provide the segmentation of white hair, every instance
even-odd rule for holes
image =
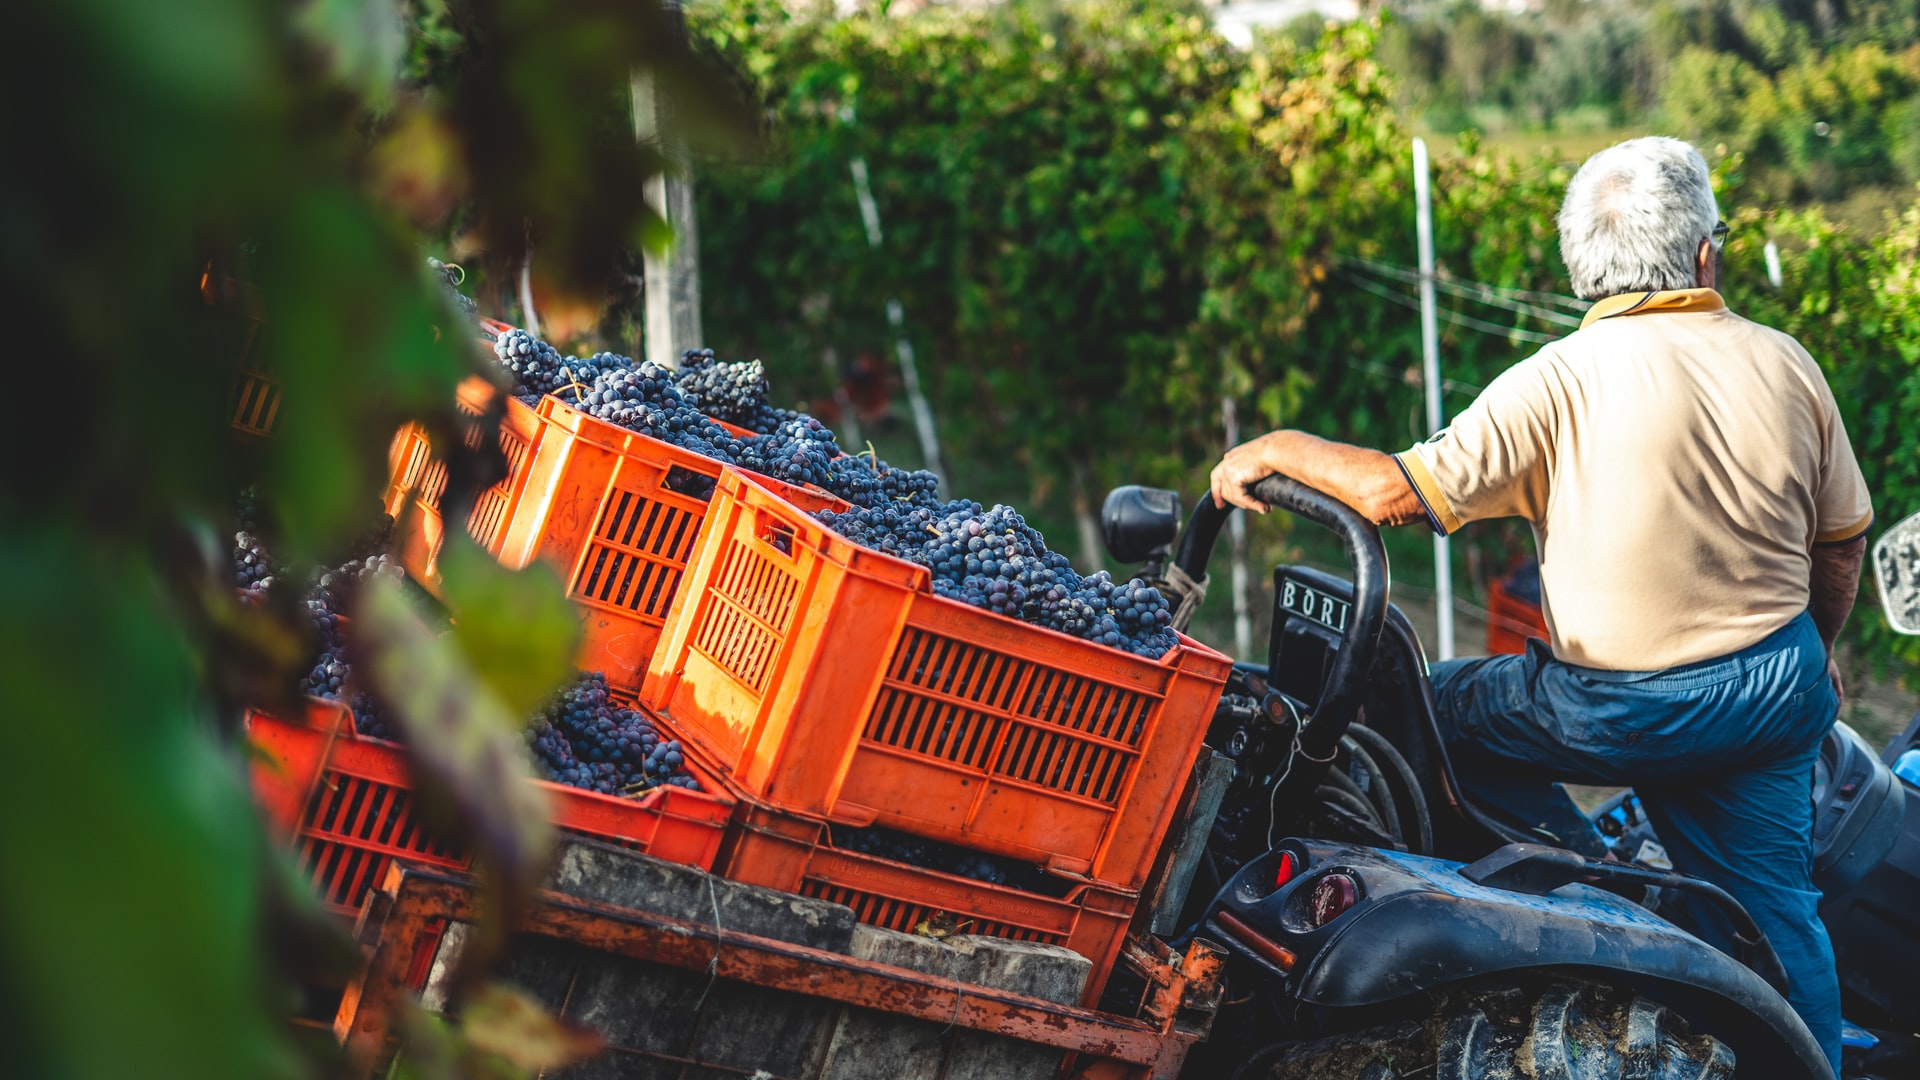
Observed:
[[[1629,292],[1691,288],[1697,285],[1696,258],[1699,242],[1711,234],[1719,216],[1705,159],[1690,145],[1677,139],[1655,136],[1627,140],[1592,155],[1570,181],[1558,219],[1561,252],[1576,296],[1591,300]]]

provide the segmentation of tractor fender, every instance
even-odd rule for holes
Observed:
[[[1786,1001],[1753,971],[1687,932],[1620,896],[1588,885],[1567,885],[1541,896],[1482,886],[1458,874],[1460,863],[1364,847],[1287,840],[1308,867],[1302,880],[1259,900],[1229,884],[1216,903],[1298,957],[1285,978],[1288,996],[1308,1007],[1341,1010],[1387,1005],[1460,984],[1507,975],[1564,972],[1642,992],[1686,1017],[1696,1030],[1719,1036],[1744,1061],[1769,1063],[1759,1074],[1827,1078],[1833,1074],[1818,1043]],[[1326,926],[1309,930],[1297,919],[1305,894],[1325,871],[1343,872],[1360,882],[1360,901]],[[1243,869],[1261,875],[1279,850]]]

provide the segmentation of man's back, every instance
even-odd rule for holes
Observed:
[[[1580,330],[1508,370],[1434,439],[1394,456],[1289,430],[1273,432],[1230,450],[1210,477],[1215,503],[1267,509],[1247,488],[1270,473],[1283,473],[1340,499],[1378,523],[1428,522],[1447,533],[1481,517],[1524,516],[1535,528],[1554,649],[1435,662],[1430,669],[1435,719],[1461,787],[1532,829],[1561,829],[1568,802],[1550,781],[1635,787],[1675,868],[1713,881],[1743,905],[1774,946],[1789,980],[1788,1000],[1837,1075],[1841,1062],[1839,987],[1812,880],[1811,774],[1840,703],[1832,650],[1854,603],[1872,508],[1822,373],[1790,338],[1727,313],[1718,292],[1725,235],[1705,158],[1684,142],[1648,136],[1598,152],[1573,175],[1556,224],[1573,294],[1595,302]],[[1724,951],[1735,945],[1726,927],[1708,919],[1693,929]]]
[[[1582,329],[1508,370],[1435,439],[1401,456],[1430,510],[1449,529],[1478,518],[1518,515],[1533,523],[1539,550],[1546,611],[1556,655],[1572,664],[1613,670],[1650,671],[1731,653],[1764,638],[1807,608],[1811,545],[1855,537],[1871,522],[1871,507],[1823,376],[1808,354],[1787,336],[1731,314],[1710,289],[1609,298]]]

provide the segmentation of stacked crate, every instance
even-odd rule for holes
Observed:
[[[462,871],[471,864],[468,853],[437,838],[427,826],[404,747],[358,735],[345,705],[311,698],[305,715],[288,719],[255,711],[248,715],[248,734],[253,747],[252,783],[257,802],[294,851],[297,863],[323,905],[351,919],[395,859]],[[733,812],[733,802],[717,779],[695,765],[688,768],[703,790],[662,785],[633,797],[610,796],[540,780],[529,781],[544,791],[558,828],[706,870],[713,867]]]
[[[668,617],[640,701],[703,756],[741,804],[718,865],[728,877],[843,902],[872,924],[910,931],[925,922],[1071,947],[1095,961],[1094,994],[1116,956],[1230,668],[1229,659],[1185,638],[1153,661],[934,596],[926,568],[853,545],[744,472],[729,470],[720,482],[685,582],[687,597]],[[1043,868],[1049,889],[1022,891],[914,867],[834,846],[833,830],[872,825]]]
[[[1068,946],[1094,962],[1087,1000],[1097,997],[1118,955],[1229,670],[1229,659],[1186,638],[1154,661],[934,596],[926,568],[854,545],[816,521],[815,512],[847,506],[825,492],[761,478],[593,417],[550,395],[531,408],[512,402],[501,437],[513,474],[476,507],[467,528],[507,567],[544,560],[558,571],[584,622],[579,668],[593,670],[685,744],[707,794],[671,790],[628,814],[648,817],[657,836],[633,844],[738,880],[847,904],[863,922],[893,930],[984,934]],[[360,785],[398,785],[363,758],[400,768],[399,752],[336,739],[319,767],[290,770],[306,787],[281,792],[275,815],[296,825],[318,888],[343,907],[357,903],[373,861],[397,857],[459,867],[463,858],[399,828],[368,832]],[[404,432],[394,445],[391,506],[411,500],[419,512],[401,518],[405,564],[427,585],[440,540],[426,526],[444,482],[421,435]],[[873,825],[1039,870],[996,885],[851,849],[846,831]],[[627,802],[554,787],[563,827],[580,806]],[[643,833],[631,822],[594,835]]]

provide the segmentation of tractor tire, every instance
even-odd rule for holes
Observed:
[[[1518,989],[1479,990],[1445,999],[1425,1022],[1409,1020],[1352,1033],[1268,1046],[1247,1059],[1233,1074],[1233,1080],[1391,1080],[1398,1077],[1431,1077],[1435,1080],[1733,1080],[1734,1054],[1713,1036],[1690,1034],[1685,1020],[1648,999],[1593,983],[1564,981],[1532,994]]]

